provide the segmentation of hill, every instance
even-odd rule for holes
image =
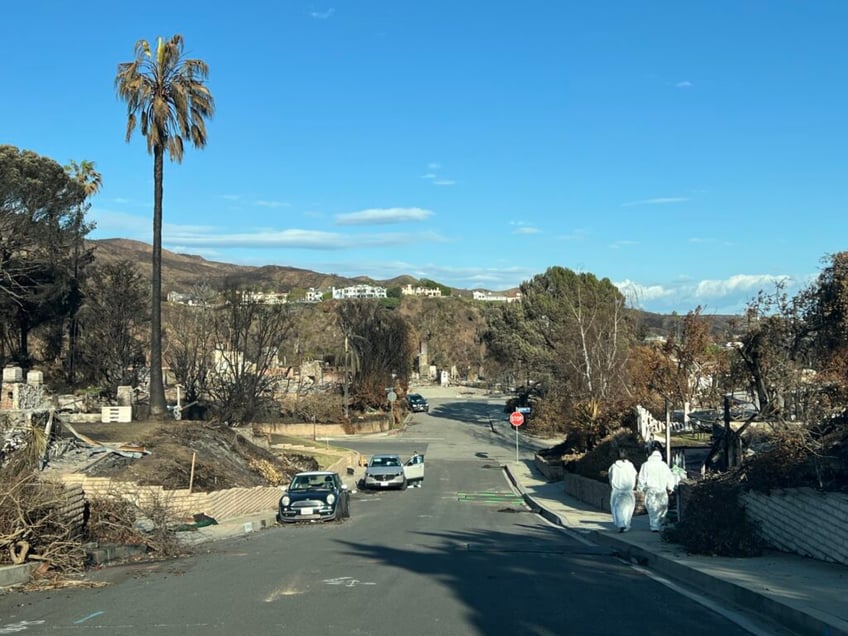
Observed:
[[[162,249],[163,277],[163,294],[173,291],[186,292],[197,283],[205,283],[216,290],[228,285],[248,286],[261,291],[287,291],[293,289],[324,289],[365,283],[390,288],[416,283],[418,279],[409,275],[402,275],[386,280],[377,280],[362,276],[350,278],[293,267],[272,265],[262,266],[247,266],[207,260],[199,256],[172,252]],[[145,276],[150,277],[152,269],[151,260],[152,245],[143,242],[125,239],[114,238],[88,241],[88,245],[94,249],[96,259],[101,262],[115,262],[126,258],[135,262]],[[682,316],[674,314],[668,315],[635,310],[645,334],[668,334],[679,328]],[[733,330],[733,323],[737,316],[715,315],[704,315],[711,320],[713,334],[720,339]],[[470,297],[473,290],[451,288],[452,295],[462,297]],[[486,290],[501,294],[515,293],[516,289],[504,290]]]
[[[196,284],[203,282],[217,289],[229,284],[247,285],[262,291],[318,288],[340,287],[363,283],[391,287],[417,283],[417,278],[405,275],[386,280],[376,280],[362,276],[350,278],[293,267],[271,265],[256,267],[207,260],[199,256],[177,253],[162,249],[163,294],[172,291],[186,291]],[[117,238],[87,241],[88,246],[94,249],[95,258],[102,263],[111,263],[126,259],[135,262],[145,277],[150,277],[152,270],[151,258],[152,246],[143,242]],[[464,290],[457,290],[461,296]]]

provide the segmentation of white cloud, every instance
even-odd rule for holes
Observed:
[[[678,88],[688,88],[693,86],[692,82],[688,81],[689,80],[685,80],[683,81],[677,82],[675,86]]]
[[[621,207],[626,207],[646,205],[655,205],[679,203],[689,201],[689,197],[660,197],[654,198],[623,203],[622,202]]]
[[[335,12],[335,8],[330,8],[324,11],[312,11],[309,13],[310,17],[320,20],[325,20],[331,18]]]
[[[137,240],[145,240],[149,242],[152,240],[152,220],[150,216],[141,216],[129,214],[121,211],[93,207],[90,211],[89,218],[95,222],[96,227],[92,234],[92,238],[120,237]]]
[[[253,203],[257,206],[261,207],[274,208],[289,207],[292,205],[286,202],[278,201],[257,200]]]
[[[222,248],[243,248],[250,249],[273,248],[283,248],[317,250],[339,250],[357,248],[370,248],[405,245],[426,242],[446,242],[448,239],[436,233],[412,233],[350,234],[298,229],[288,229],[275,231],[266,230],[228,234],[184,234],[167,237],[169,244],[173,243],[191,247]]]
[[[542,231],[536,227],[528,226],[521,226],[514,230],[512,234],[522,235],[526,235],[539,233]]]
[[[336,215],[335,219],[336,225],[365,225],[388,224],[407,222],[413,221],[418,222],[423,221],[433,215],[432,211],[419,208],[378,208],[376,209],[368,209],[356,212]]]
[[[230,201],[237,201],[241,199],[241,195],[231,194],[222,194],[224,195],[220,195],[219,194],[220,198]]]
[[[439,174],[442,167],[440,163],[432,162],[427,165],[427,172],[421,176],[422,179],[429,180],[433,185],[440,186],[448,186],[455,185],[456,181],[454,179],[446,178]]]
[[[650,312],[667,313],[674,311],[685,313],[699,306],[710,313],[739,315],[760,290],[772,291],[777,283],[785,283],[787,291],[797,288],[799,283],[787,275],[759,274],[761,275],[734,275],[722,280],[708,279],[697,281],[687,279],[647,285],[627,279],[614,283],[633,307],[643,308],[647,304],[651,305]]]
[[[745,275],[741,274],[732,276],[723,280],[705,280],[698,282],[693,294],[697,298],[721,298],[732,294],[747,293],[755,293],[762,289],[772,288],[778,283],[790,282],[790,277],[786,275],[773,275],[769,274],[755,275]]]
[[[638,306],[644,301],[649,301],[658,299],[668,297],[674,294],[674,290],[666,288],[661,285],[645,285],[626,279],[623,281],[614,283],[632,306]]]

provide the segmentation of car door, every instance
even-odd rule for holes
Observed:
[[[424,455],[414,454],[405,462],[404,471],[407,481],[422,481],[424,478]]]

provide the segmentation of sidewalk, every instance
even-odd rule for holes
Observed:
[[[688,555],[677,546],[663,541],[658,533],[650,532],[646,514],[633,517],[630,533],[618,533],[612,523],[610,515],[595,509],[565,493],[561,482],[547,483],[531,462],[512,462],[505,466],[509,478],[523,496],[527,504],[552,523],[562,526],[595,543],[611,546],[621,556],[666,577],[762,615],[800,634],[836,636],[848,636],[848,570],[845,566],[778,552],[755,558],[731,558]]]

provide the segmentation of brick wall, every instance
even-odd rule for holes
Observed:
[[[751,492],[745,493],[743,502],[750,518],[759,522],[764,538],[776,549],[822,560],[848,565],[848,495],[837,493],[823,493],[810,488],[775,490],[769,495]]]

